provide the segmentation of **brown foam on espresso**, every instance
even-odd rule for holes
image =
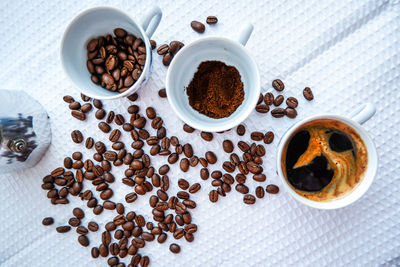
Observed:
[[[308,199],[315,201],[330,201],[345,196],[355,188],[365,176],[368,160],[367,150],[364,142],[356,131],[348,125],[342,122],[331,119],[319,119],[307,123],[303,125],[294,133],[290,137],[283,150],[283,155],[281,163],[282,169],[286,180],[296,193]]]

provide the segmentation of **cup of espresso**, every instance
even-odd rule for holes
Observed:
[[[361,197],[368,189],[376,175],[378,164],[378,158],[376,148],[371,138],[361,125],[375,114],[375,107],[371,104],[365,104],[351,114],[350,118],[337,115],[318,115],[309,117],[293,125],[283,136],[278,146],[277,166],[278,174],[282,179],[284,187],[294,198],[302,203],[315,208],[324,209],[335,209],[349,205]]]

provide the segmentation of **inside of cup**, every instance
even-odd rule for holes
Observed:
[[[89,96],[96,97],[111,97],[121,94],[118,92],[113,92],[93,83],[90,78],[91,76],[86,66],[87,56],[87,44],[92,38],[96,38],[102,35],[112,34],[114,37],[113,30],[118,27],[123,28],[137,37],[144,38],[138,27],[130,17],[116,9],[105,7],[101,7],[88,10],[79,15],[70,25],[65,34],[62,47],[61,54],[65,70],[73,82],[78,86],[81,91]]]
[[[233,41],[223,38],[212,37],[200,40],[180,51],[173,61],[173,69],[170,65],[170,70],[168,82],[168,97],[184,121],[193,127],[200,129],[208,128],[209,132],[213,130],[218,131],[221,126],[229,124],[234,126],[245,118],[251,111],[254,107],[259,95],[259,82],[258,71],[256,66],[242,46]],[[200,113],[189,105],[188,96],[186,92],[186,88],[190,83],[201,62],[206,61],[211,61],[213,60],[220,61],[229,66],[233,66],[239,71],[244,87],[245,95],[242,103],[233,114],[226,118],[214,119]]]

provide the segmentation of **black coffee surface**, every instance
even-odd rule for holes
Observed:
[[[310,164],[297,168],[293,169],[293,167],[299,158],[308,148],[310,139],[310,135],[308,131],[303,130],[294,135],[288,145],[285,165],[286,167],[287,177],[290,183],[297,189],[310,192],[316,192],[321,190],[330,183],[333,177],[334,173],[333,169],[329,165],[328,161],[324,155],[318,156],[313,159]]]

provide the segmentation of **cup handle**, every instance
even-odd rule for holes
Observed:
[[[359,123],[360,124],[362,124],[368,120],[375,114],[376,110],[376,106],[370,103],[366,103],[357,108],[355,111],[353,111],[351,115],[350,114],[351,119]]]
[[[143,20],[142,25],[142,26],[148,37],[150,39],[154,33],[158,26],[161,20],[162,16],[162,12],[160,8],[161,7],[156,6],[152,8],[150,12],[146,14]],[[152,22],[151,24],[149,23]]]
[[[247,23],[242,29],[240,34],[238,38],[238,42],[245,46],[247,42],[250,37],[250,36],[253,31],[254,26],[250,23]]]

